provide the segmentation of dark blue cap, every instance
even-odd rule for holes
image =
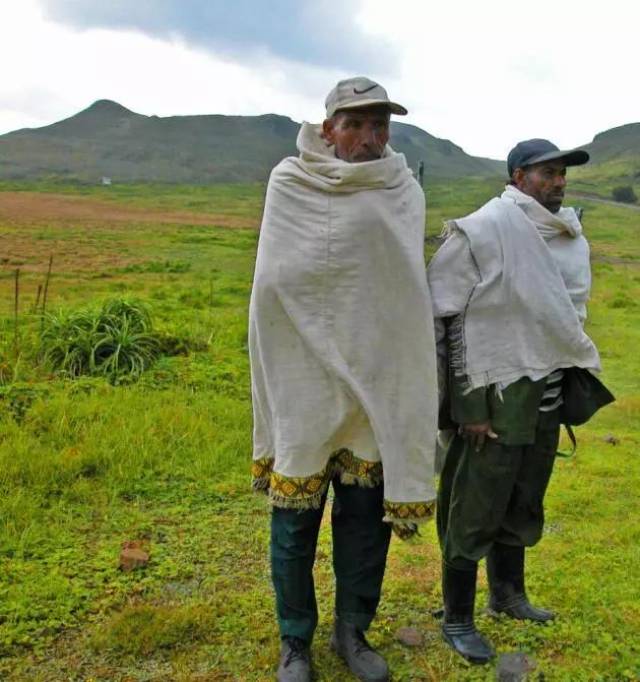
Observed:
[[[565,162],[567,166],[573,166],[585,164],[589,161],[589,155],[586,151],[578,149],[568,150],[560,150],[556,145],[545,139],[539,139],[537,138],[519,142],[509,153],[507,160],[507,164],[509,177],[511,177],[515,169],[530,166],[534,164],[552,160],[561,159]]]

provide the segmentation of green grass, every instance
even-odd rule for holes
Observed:
[[[273,679],[278,647],[268,563],[269,510],[264,499],[249,493],[251,422],[246,319],[257,236],[254,231],[165,223],[112,223],[90,227],[60,222],[54,216],[44,224],[0,224],[8,255],[0,273],[0,577],[0,678],[15,681],[108,680],[261,681]],[[622,680],[639,678],[640,580],[639,532],[640,442],[640,219],[634,211],[582,201],[594,263],[594,288],[588,328],[601,349],[607,382],[619,399],[578,432],[579,450],[574,459],[558,461],[548,495],[545,538],[529,555],[529,586],[534,600],[559,612],[559,619],[549,628],[491,619],[480,612],[478,623],[500,651],[524,650],[534,656],[545,680]],[[187,340],[189,354],[161,358],[132,385],[114,386],[102,378],[63,379],[36,362],[39,319],[28,316],[51,251],[55,257],[48,307],[52,311],[94,307],[115,296],[140,298],[150,307],[157,330]],[[442,644],[431,611],[440,605],[439,556],[433,524],[413,543],[392,542],[383,600],[369,639],[387,655],[396,681],[493,680],[492,668],[468,668]],[[83,194],[129,205],[241,216],[254,221],[261,213],[262,186],[212,187],[126,186],[106,196],[100,188],[40,185],[35,190]],[[316,573],[321,616],[313,654],[319,681],[349,680],[345,667],[328,651],[333,595],[329,525],[322,525]],[[466,214],[502,188],[500,180],[477,180],[428,187],[428,235],[438,234],[443,219]],[[131,574],[118,571],[118,557],[123,541],[141,539],[150,547],[150,565]],[[20,357],[14,355],[12,311],[14,261],[22,261]],[[395,640],[395,630],[408,624],[420,628],[426,640],[422,647],[408,650]],[[481,579],[478,612],[486,600],[486,583]],[[2,189],[35,189],[4,184]]]
[[[623,155],[613,159],[597,164],[588,164],[582,167],[571,170],[573,181],[571,186],[574,190],[602,197],[608,199],[612,199],[612,190],[619,186],[631,186],[637,194],[640,189],[640,164],[636,157]]]

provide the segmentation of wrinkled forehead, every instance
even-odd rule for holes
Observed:
[[[345,118],[349,120],[360,120],[384,118],[389,121],[391,113],[389,107],[382,105],[373,105],[375,106],[357,107],[349,109],[341,109],[336,112],[335,117]]]

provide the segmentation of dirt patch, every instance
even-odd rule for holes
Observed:
[[[29,224],[46,222],[93,223],[126,222],[207,225],[232,228],[257,228],[259,223],[255,219],[219,214],[200,213],[185,211],[162,211],[131,206],[124,206],[94,199],[95,198],[33,192],[0,192],[0,221],[9,221],[14,224]]]

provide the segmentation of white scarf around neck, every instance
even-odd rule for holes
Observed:
[[[366,162],[350,163],[336,157],[334,148],[321,137],[322,125],[304,122],[299,131],[296,144],[300,152],[299,157],[290,157],[281,162],[282,170],[291,167],[297,168],[301,173],[292,169],[292,173],[311,187],[333,193],[348,193],[362,190],[385,189],[399,187],[409,181],[412,177],[404,155],[395,152],[388,144],[381,159]]]
[[[557,213],[552,213],[532,197],[524,193],[512,185],[507,185],[500,198],[512,200],[527,216],[535,225],[543,239],[549,240],[563,233],[576,238],[582,234],[582,227],[573,208],[561,207]]]

